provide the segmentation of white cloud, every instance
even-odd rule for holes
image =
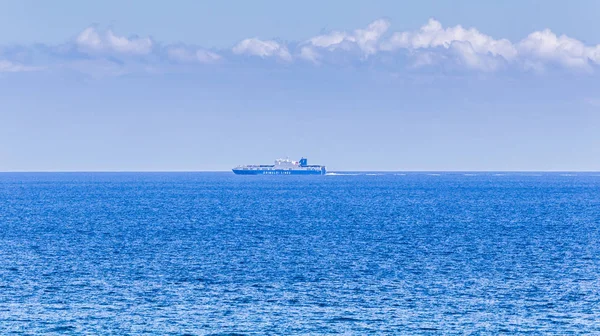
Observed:
[[[303,46],[305,47],[301,47],[299,57],[312,62],[316,64],[320,63],[320,61],[321,55],[318,53],[312,48],[308,46]]]
[[[378,52],[378,43],[381,37],[386,33],[390,26],[390,24],[387,20],[379,19],[368,25],[366,29],[358,29],[350,33],[345,32],[335,31],[323,35],[319,35],[311,38],[306,41],[301,48],[300,55],[301,58],[317,63],[321,56],[317,49],[324,49],[329,51],[338,50],[350,50],[356,46],[361,51],[363,59]]]
[[[533,32],[524,39],[518,44],[519,52],[531,62],[537,63],[544,62],[553,62],[569,68],[577,68],[590,69],[590,63],[600,64],[600,45],[592,46],[587,46],[582,42],[564,35],[558,36],[548,29],[545,30]]]
[[[354,37],[355,41],[363,52],[368,56],[377,52],[378,48],[377,44],[379,40],[385,33],[390,27],[390,23],[386,20],[381,19],[375,21],[368,26],[367,29],[359,29],[354,32]]]
[[[242,41],[233,47],[232,51],[236,54],[244,54],[258,56],[262,58],[271,57],[276,57],[284,61],[288,62],[292,61],[292,57],[287,48],[272,40],[262,40],[255,38],[250,38]]]
[[[0,60],[0,72],[21,72],[36,71],[41,69],[42,68],[38,67],[27,66],[5,60]]]
[[[56,46],[38,45],[0,48],[0,72],[30,71],[50,67],[61,67],[68,63],[89,59],[80,53],[99,56],[92,59],[105,59],[118,65],[125,64],[128,71],[141,71],[146,68],[158,70],[177,67],[174,63],[203,64],[214,64],[233,54],[275,59],[290,64],[296,59],[302,59],[316,65],[323,64],[342,67],[363,63],[374,69],[378,67],[396,72],[402,68],[420,69],[442,65],[444,69],[466,69],[488,72],[510,69],[536,73],[543,73],[558,66],[571,71],[584,70],[592,73],[600,64],[600,45],[590,45],[566,35],[558,36],[548,29],[533,32],[520,41],[512,42],[506,39],[489,36],[474,28],[465,28],[460,25],[445,27],[433,18],[420,28],[410,31],[390,32],[390,21],[379,19],[360,29],[344,31],[335,31],[311,37],[299,43],[286,43],[255,38],[244,39],[229,50],[210,51],[206,49],[183,44],[162,46],[148,37],[129,37],[117,35],[112,30],[100,30],[90,27],[82,31],[68,44]],[[115,64],[94,65],[96,69],[109,71]],[[173,61],[169,64],[164,64],[165,59]],[[80,63],[79,68],[88,64]],[[230,61],[240,61],[234,57]]]
[[[350,39],[347,33],[335,31],[328,34],[316,36],[307,40],[314,46],[324,48],[330,47],[335,48],[339,46],[343,41]]]
[[[474,28],[466,29],[459,25],[457,26],[444,29],[439,21],[431,19],[417,32],[402,32],[394,33],[391,38],[382,45],[382,49],[387,50],[395,50],[401,48],[413,49],[442,47],[447,49],[452,47],[454,42],[465,42],[470,44],[473,51],[479,54],[484,54],[489,53],[495,56],[498,55],[508,60],[514,59],[517,55],[517,51],[510,41],[503,39],[497,40],[487,35],[481,33]]]
[[[422,26],[420,30],[415,32],[396,32],[386,41],[381,44],[381,49],[388,51],[395,51],[399,49],[408,49],[410,50],[443,48],[448,49],[457,55],[463,64],[470,68],[487,71],[496,69],[500,63],[495,57],[502,57],[507,61],[511,61],[515,60],[518,54],[517,50],[510,41],[503,39],[498,40],[484,34],[473,28],[466,29],[459,25],[454,27],[443,28],[440,22],[430,19],[426,25]]]
[[[189,50],[183,47],[176,47],[172,48],[169,48],[167,52],[170,59],[180,62],[192,62],[209,63],[213,63],[219,61],[222,57],[215,53],[206,50],[200,49],[194,50]]]
[[[146,55],[152,52],[153,42],[150,38],[130,38],[115,35],[111,30],[104,32],[98,32],[94,27],[89,27],[83,31],[76,37],[75,42],[76,46],[82,51],[90,53],[104,53],[109,52],[133,55]]]
[[[486,54],[482,54],[475,49],[471,43],[463,41],[453,41],[451,51],[456,55],[459,61],[468,68],[473,69],[484,71],[494,71],[498,69],[502,64],[502,63],[499,59],[494,57],[490,57]]]
[[[547,63],[554,63],[569,68],[576,68],[590,70],[592,64],[600,65],[600,45],[592,46],[587,46],[582,42],[564,35],[558,36],[548,29],[531,33],[526,38],[515,44],[506,39],[495,39],[478,31],[474,28],[466,29],[459,25],[453,27],[443,28],[440,22],[430,18],[428,23],[415,32],[396,32],[386,41],[381,44],[380,49],[392,52],[400,49],[415,50],[434,50],[438,48],[443,48],[452,52],[462,64],[469,68],[486,71],[493,71],[499,69],[503,63],[502,59],[510,63],[515,63],[523,69],[539,73],[543,72]]]

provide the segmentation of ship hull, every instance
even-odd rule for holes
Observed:
[[[315,170],[302,170],[298,169],[290,170],[278,170],[274,169],[270,170],[263,170],[255,169],[251,170],[237,169],[232,169],[233,173],[240,175],[325,175],[326,172],[325,169]]]

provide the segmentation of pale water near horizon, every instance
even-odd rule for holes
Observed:
[[[600,333],[600,173],[433,173],[374,173],[353,175],[305,176],[238,176],[228,173],[0,173],[0,334],[155,334],[159,335],[258,334],[561,334]]]

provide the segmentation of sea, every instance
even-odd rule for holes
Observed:
[[[228,173],[0,173],[0,335],[363,335],[370,334],[397,335],[600,334],[600,173],[469,172],[337,173],[321,176],[240,176]]]

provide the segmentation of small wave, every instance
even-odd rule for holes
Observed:
[[[398,173],[393,175],[397,176],[406,176],[406,174]]]
[[[352,173],[327,173],[324,175],[329,176],[355,176],[360,174]]]
[[[68,325],[66,326],[60,326],[52,328],[47,331],[52,332],[62,333],[65,332],[72,331],[76,330],[76,327]]]
[[[568,176],[566,177],[573,176],[577,176],[577,174],[560,174],[560,176]]]
[[[467,173],[462,175],[466,176],[477,176],[477,174]]]
[[[330,322],[358,322],[361,320],[351,317],[337,317],[330,319]]]
[[[368,173],[364,175],[371,176],[378,176],[383,175],[385,174],[372,173]]]
[[[442,174],[431,173],[426,175],[430,176],[439,176]]]

